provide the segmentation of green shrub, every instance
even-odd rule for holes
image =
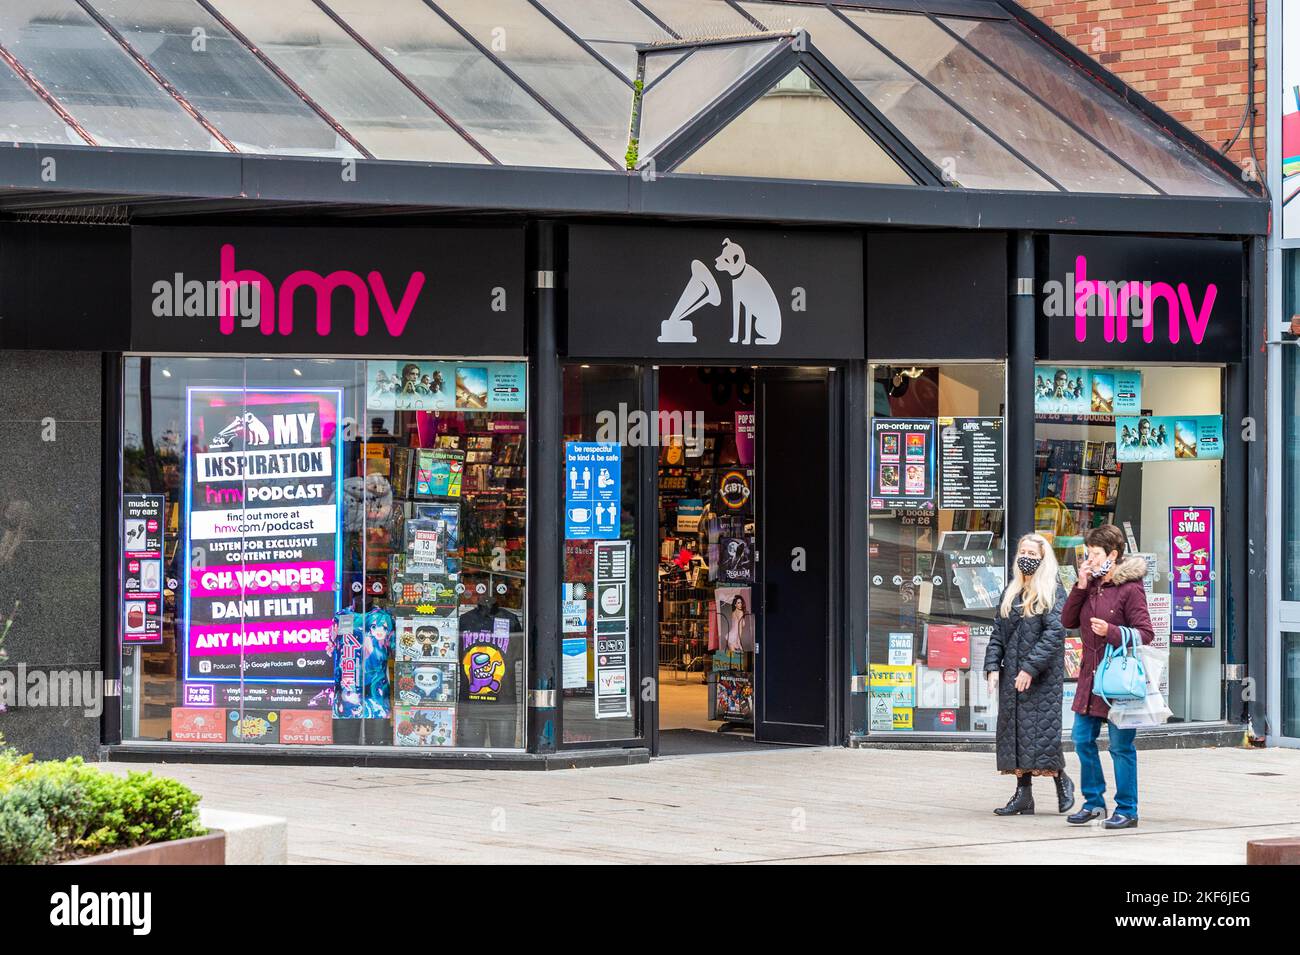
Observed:
[[[40,853],[33,861],[50,861],[202,835],[197,809],[200,797],[178,781],[133,771],[123,778],[85,764],[79,756],[65,761],[33,762],[0,753],[0,862],[9,854],[25,857]],[[24,853],[18,848],[24,838],[32,841],[33,852]],[[42,827],[48,838],[38,832]]]
[[[26,787],[0,794],[0,865],[24,865],[39,864],[48,860],[55,852],[56,838],[45,819],[42,806],[43,800],[40,794]]]

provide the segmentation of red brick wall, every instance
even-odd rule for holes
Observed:
[[[1248,3],[1244,0],[1167,0],[1163,2],[1125,0],[1020,0],[1023,6],[1220,151],[1237,132],[1246,109],[1248,81]],[[1265,1],[1255,0],[1256,88],[1256,154],[1262,166],[1265,152]],[[1239,165],[1248,161],[1250,129],[1248,125],[1228,154]]]

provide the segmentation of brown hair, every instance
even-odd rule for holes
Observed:
[[[1126,548],[1126,539],[1122,530],[1113,524],[1106,524],[1090,529],[1085,536],[1085,546],[1100,546],[1107,554],[1114,550],[1117,555],[1117,560],[1122,559]]]

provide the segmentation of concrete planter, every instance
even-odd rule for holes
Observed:
[[[212,831],[203,836],[167,842],[158,843],[91,856],[66,862],[61,865],[225,865],[226,835],[223,831]]]

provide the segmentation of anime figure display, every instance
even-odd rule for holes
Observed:
[[[363,717],[368,718],[389,718],[391,714],[391,703],[389,665],[392,654],[395,625],[393,616],[387,609],[373,608],[364,615],[364,631],[362,637],[363,664],[362,669],[362,687]]]
[[[349,610],[342,610],[334,615],[331,626],[330,649],[333,655],[334,672],[333,714],[335,719],[358,719],[363,717],[362,686],[361,682],[362,664],[362,645],[359,632],[355,628],[357,615]]]
[[[393,647],[394,619],[389,611],[374,607],[363,615],[345,610],[335,615],[332,627],[331,648],[334,657],[335,679],[333,712],[336,719],[388,718],[391,714],[389,663]]]

